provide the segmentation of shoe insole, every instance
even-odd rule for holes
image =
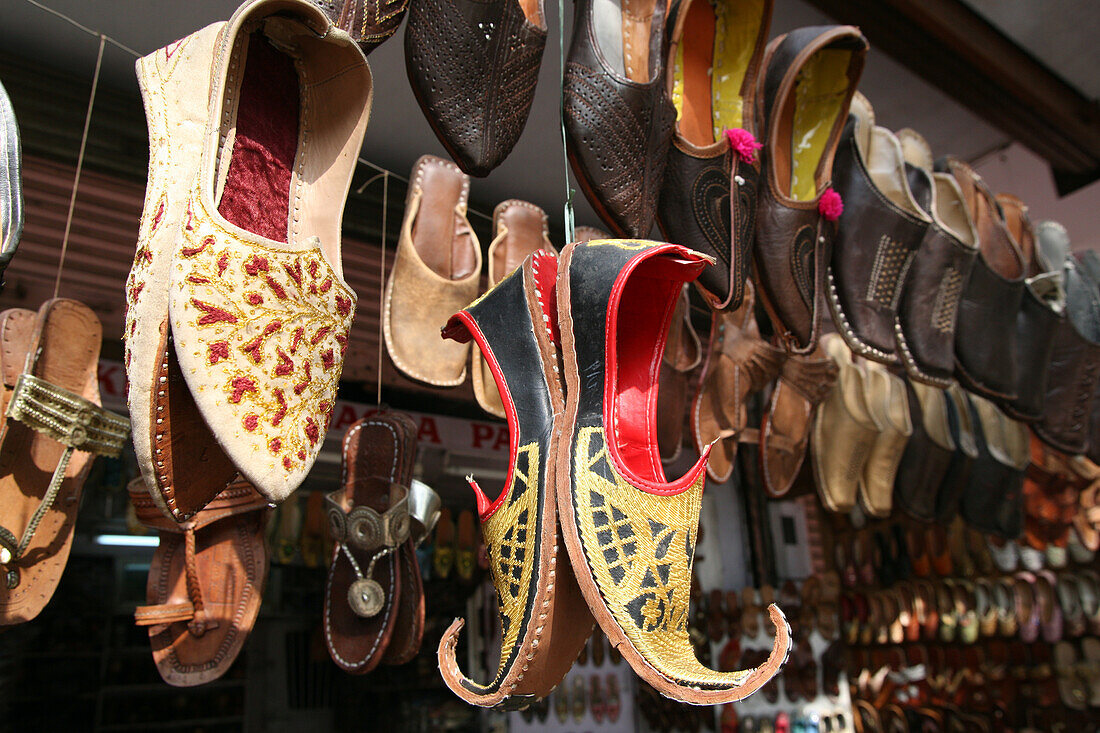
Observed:
[[[653,22],[662,22],[663,18],[655,18],[656,0],[594,0],[592,7],[592,21],[597,46],[613,73],[638,83],[646,83],[651,80],[650,56]]]
[[[299,78],[292,59],[272,46],[261,32],[255,32],[249,37],[236,108],[235,133],[232,154],[218,206],[219,213],[232,224],[262,237],[284,243],[288,241],[288,229],[291,176],[297,151],[299,120]]]
[[[849,91],[848,70],[853,52],[846,50],[825,48],[814,53],[801,69],[795,83],[795,104],[791,135],[791,166],[790,195],[794,200],[812,201],[817,195],[816,175]]]
[[[703,0],[695,0],[689,7],[673,64],[674,83],[673,100],[679,118],[680,132],[689,142],[701,146],[713,143],[728,129],[743,128],[743,87],[748,69],[754,53],[763,16],[762,0],[751,0],[719,2],[716,7]]]
[[[411,232],[413,245],[424,264],[441,277],[453,280],[461,280],[470,277],[478,263],[471,237],[471,230],[464,214],[468,195],[468,178],[452,163],[433,158],[420,160],[412,178],[420,183],[421,193]]]

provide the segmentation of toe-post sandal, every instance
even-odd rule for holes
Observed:
[[[0,369],[3,379],[4,414],[0,419],[0,627],[34,619],[51,599],[65,567],[72,544],[77,509],[93,455],[118,456],[129,433],[129,421],[101,408],[96,370],[103,329],[89,307],[69,299],[51,299],[36,313],[19,309],[0,313]]]
[[[465,621],[457,618],[443,634],[438,651],[439,669],[448,687],[463,700],[479,706],[518,710],[546,697],[560,683],[586,644],[594,624],[558,535],[558,508],[553,491],[560,415],[564,407],[558,362],[555,293],[557,257],[542,249],[534,253],[486,294],[451,318],[443,332],[443,337],[477,344],[485,364],[491,371],[508,418],[510,438],[509,470],[504,489],[495,500],[489,500],[472,477],[467,477],[476,495],[482,535],[489,556],[491,577],[497,590],[503,634],[499,666],[488,684],[475,681],[462,674],[456,659],[456,645]]]
[[[137,456],[154,502],[175,521],[186,521],[226,487],[239,471],[267,499],[281,502],[300,484],[316,459],[333,409],[356,298],[342,277],[339,222],[371,107],[371,75],[361,50],[314,5],[304,0],[254,0],[241,6],[227,24],[209,28],[139,61],[138,71],[151,124],[151,177],[134,264],[127,286],[126,359]],[[210,99],[201,123],[194,109]]]
[[[755,669],[719,673],[698,662],[687,630],[691,578],[708,449],[683,477],[668,483],[659,460],[655,420],[657,374],[669,321],[682,285],[695,279],[709,259],[677,245],[631,240],[604,240],[567,246],[562,255],[557,284],[558,322],[561,334],[566,387],[566,403],[556,480],[562,532],[580,588],[601,628],[642,679],[668,698],[706,706],[741,699],[763,686],[776,674],[790,650],[790,632],[783,613],[773,604],[768,610],[777,631],[770,655]]]
[[[148,629],[154,662],[163,679],[172,686],[194,686],[216,680],[229,670],[246,641],[259,612],[270,559],[264,540],[269,502],[246,481],[236,480],[187,522],[179,524],[164,515],[152,499],[140,476],[127,487],[139,522],[160,533],[160,543],[153,556],[147,583],[147,604],[135,609],[135,624]]]
[[[408,547],[410,538],[409,488],[416,454],[417,425],[409,416],[395,412],[386,412],[363,419],[350,426],[343,439],[342,488],[326,496],[329,530],[335,543],[326,588],[324,610],[324,635],[331,658],[343,670],[359,675],[370,671],[380,663],[397,631],[399,617],[404,613],[409,625],[423,627],[421,603],[415,587],[409,603],[405,586],[409,582],[419,585],[419,569],[409,567]],[[422,633],[414,628],[411,633],[415,637]]]

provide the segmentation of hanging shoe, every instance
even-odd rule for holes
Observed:
[[[574,233],[574,242],[583,243],[594,240],[610,238],[610,235],[602,230],[595,227],[585,226],[576,226]]]
[[[126,332],[131,414],[136,417],[135,450],[154,501],[176,521],[185,521],[225,487],[238,471],[271,501],[282,501],[299,485],[314,463],[330,419],[356,297],[343,281],[340,258],[340,218],[371,106],[371,76],[361,51],[315,6],[303,0],[282,3],[250,2],[240,7],[226,26],[208,28],[139,62],[139,72],[150,118],[163,116],[151,124],[151,181],[135,262],[129,282]],[[197,100],[211,99],[200,134],[176,133],[188,126]],[[338,106],[309,103],[319,97],[340,100]],[[179,169],[165,160],[177,157]]]
[[[746,402],[750,395],[760,391],[779,375],[786,353],[761,339],[753,309],[755,298],[751,281],[747,281],[741,304],[736,310],[713,311],[707,354],[692,405],[690,421],[696,451],[701,455],[707,447],[712,446],[706,472],[715,481],[724,483],[731,475],[740,440],[748,436],[748,418]]]
[[[402,665],[412,660],[420,651],[425,625],[425,598],[422,575],[417,552],[418,548],[431,533],[440,515],[440,499],[436,492],[419,480],[413,479],[410,483],[408,496],[409,538],[397,551],[398,556],[394,562],[400,588],[395,607],[396,620],[390,640],[383,654],[382,663],[389,665]]]
[[[847,513],[855,507],[865,464],[881,432],[867,404],[866,370],[863,364],[854,360],[851,350],[839,334],[830,333],[823,336],[820,341],[821,348],[837,366],[837,381],[820,405],[814,417],[811,452],[816,486],[823,505],[832,512]]]
[[[853,98],[833,165],[834,186],[844,203],[827,275],[827,296],[833,319],[838,330],[854,353],[877,362],[893,364],[899,361],[895,346],[895,325],[898,301],[914,254],[921,244],[931,221],[917,202],[910,188],[900,142],[888,129],[877,125],[870,102],[858,91]]]
[[[837,380],[837,366],[818,345],[809,355],[790,354],[784,362],[763,416],[760,430],[759,457],[762,483],[765,491],[771,498],[779,498],[789,493],[803,466],[818,406],[832,390]]]
[[[409,5],[409,0],[312,0],[325,11],[334,26],[344,31],[358,44],[364,55],[368,55],[396,32],[404,18]]]
[[[660,459],[667,464],[679,459],[683,445],[683,428],[687,409],[688,375],[702,362],[702,349],[700,340],[691,322],[691,310],[686,285],[677,300],[670,324],[666,348],[660,364],[657,412],[657,437]]]
[[[493,213],[493,229],[495,236],[488,249],[488,285],[490,289],[519,266],[528,255],[541,249],[551,253],[556,251],[549,240],[547,215],[542,209],[528,202],[512,199],[498,204]],[[507,418],[500,396],[497,392],[491,371],[482,358],[479,350],[473,349],[471,355],[471,379],[475,397],[482,409],[499,418]]]
[[[944,391],[947,396],[947,419],[955,449],[936,497],[936,522],[944,524],[949,523],[958,513],[960,501],[967,487],[974,464],[979,454],[974,421],[968,395],[956,382]]]
[[[569,161],[581,189],[595,211],[616,236],[646,237],[652,228],[676,113],[665,91],[664,29],[667,3],[656,0],[579,0],[575,5],[573,30],[563,82],[563,111]]]
[[[473,513],[468,510],[462,510],[459,514],[457,524],[455,563],[456,572],[461,580],[468,582],[473,580],[476,567],[477,542],[475,538],[475,533]]]
[[[547,36],[547,29],[542,0],[414,0],[405,34],[406,71],[416,100],[440,142],[465,174],[484,178],[508,156],[523,131],[532,106]]]
[[[910,516],[922,521],[935,521],[937,495],[943,485],[956,447],[952,438],[948,416],[948,398],[945,391],[915,380],[904,382],[912,429],[897,469],[893,490],[893,502]]]
[[[709,304],[716,310],[739,309],[744,295],[755,229],[756,200],[760,173],[756,121],[757,78],[771,22],[773,0],[707,2],[683,0],[675,12],[666,67],[666,86],[678,114],[657,207],[657,222],[665,238],[716,258],[715,266],[706,268],[695,283]]]
[[[820,322],[819,294],[824,290],[825,272],[843,203],[836,191],[830,188],[833,158],[855,89],[861,75],[868,44],[857,28],[850,26],[805,27],[771,40],[765,53],[758,113],[764,135],[763,161],[765,182],[760,185],[753,261],[754,283],[782,344],[790,353],[809,354],[816,347]]]
[[[683,284],[696,278],[708,260],[677,245],[636,241],[606,240],[566,248],[558,271],[557,300],[566,382],[566,407],[556,478],[563,536],[582,591],[598,623],[641,678],[669,698],[694,704],[716,704],[743,698],[763,685],[778,671],[790,648],[789,628],[778,606],[768,609],[777,632],[771,654],[759,668],[724,674],[702,666],[695,657],[687,629],[691,576],[707,453],[680,479],[667,483],[658,457],[654,421],[657,369],[673,306]]]
[[[443,506],[438,523],[437,523],[432,561],[434,573],[440,578],[445,579],[449,577],[455,563],[455,527],[450,509]]]
[[[70,554],[83,486],[95,455],[118,456],[127,438],[130,421],[101,408],[97,371],[103,329],[94,313],[85,305],[73,300],[55,298],[44,303],[37,313],[17,308],[0,313],[0,375],[3,381],[3,413],[0,417],[0,628],[34,619],[52,598]]]
[[[5,271],[15,254],[21,237],[24,220],[21,169],[21,150],[19,128],[9,98],[2,84],[0,84],[0,289],[2,289]]]
[[[162,678],[171,686],[186,687],[203,684],[218,679],[229,670],[249,636],[259,612],[270,561],[264,539],[269,501],[245,481],[235,481],[185,524],[177,524],[161,512],[139,476],[129,487],[130,498],[141,523],[160,533],[160,543],[154,553],[148,576],[147,604],[135,609],[136,625],[148,628],[154,662]]]
[[[1024,425],[1008,417],[990,402],[973,394],[970,398],[978,454],[966,488],[961,497],[960,514],[968,525],[985,533],[1007,538],[1018,538],[1023,531],[1024,511],[1024,499],[1023,484],[1026,470],[1030,461],[1029,433]]]
[[[479,706],[518,709],[546,696],[560,683],[589,638],[593,624],[557,535],[558,511],[552,490],[557,452],[558,418],[564,406],[556,346],[557,335],[554,285],[558,261],[553,254],[540,250],[474,303],[451,318],[443,332],[444,337],[477,344],[494,377],[509,420],[510,444],[509,476],[499,496],[491,501],[470,476],[469,482],[475,493],[483,538],[488,549],[490,569],[499,598],[503,635],[499,666],[492,680],[482,684],[463,675],[456,661],[456,646],[464,621],[457,618],[442,636],[438,651],[439,668],[448,687],[466,702]]]
[[[352,423],[344,436],[342,450],[342,487],[326,496],[329,530],[336,544],[326,583],[324,610],[324,636],[331,659],[344,671],[362,675],[374,669],[383,660],[396,628],[405,583],[412,579],[406,572],[406,547],[410,537],[409,490],[416,453],[417,424],[403,413],[385,412]]]
[[[899,465],[909,438],[913,431],[904,381],[877,362],[868,362],[865,384],[867,405],[879,431],[867,458],[860,482],[859,498],[861,507],[869,516],[879,518],[888,517],[892,510],[893,491]]]
[[[387,350],[395,366],[408,377],[438,387],[456,387],[465,380],[468,345],[439,340],[438,334],[450,315],[477,297],[482,261],[478,240],[466,217],[470,179],[452,163],[433,156],[422,156],[413,167],[396,259],[386,284],[383,313],[384,336]]]
[[[966,389],[991,400],[1007,402],[1016,398],[1015,326],[1023,296],[1025,271],[1021,252],[1006,228],[993,195],[979,175],[966,163],[950,156],[935,162],[936,171],[950,173],[958,184],[978,235],[979,252],[961,294],[955,338],[956,377]]]
[[[923,239],[910,262],[908,275],[897,305],[896,336],[898,352],[909,378],[931,386],[946,388],[953,382],[955,365],[954,352],[959,300],[978,252],[978,237],[959,186],[950,174],[934,171],[933,153],[926,140],[915,131],[907,128],[897,132],[907,167],[910,190],[930,222]]]

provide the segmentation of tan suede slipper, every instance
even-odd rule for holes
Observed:
[[[906,444],[913,430],[909,412],[908,398],[903,380],[887,370],[885,366],[876,362],[868,362],[865,383],[866,403],[871,415],[879,429],[864,466],[860,482],[859,500],[864,510],[870,515],[876,517],[887,517],[891,513],[894,482]]]
[[[421,156],[414,166],[406,200],[405,215],[394,265],[386,284],[383,314],[384,336],[388,353],[397,369],[411,378],[439,387],[454,387],[464,382],[469,345],[439,339],[440,330],[452,315],[477,297],[482,260],[478,240],[466,217],[470,180],[455,164],[433,156]]]

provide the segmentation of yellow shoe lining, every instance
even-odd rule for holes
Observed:
[[[818,196],[816,174],[832,131],[842,110],[849,86],[847,73],[853,52],[840,49],[822,49],[813,54],[799,72],[795,85],[795,103],[791,139],[791,198],[808,202]]]

